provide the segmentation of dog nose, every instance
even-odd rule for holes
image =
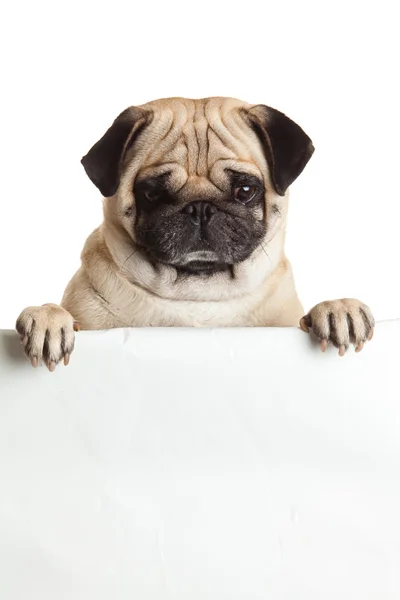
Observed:
[[[212,204],[208,202],[202,201],[197,201],[187,205],[183,210],[183,213],[189,215],[193,223],[197,225],[205,224],[211,221],[213,215],[217,212],[217,208]]]

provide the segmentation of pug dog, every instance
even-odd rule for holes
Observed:
[[[215,97],[197,100],[180,98],[161,99],[124,110],[81,161],[88,176],[103,196],[104,221],[88,238],[81,253],[81,266],[68,284],[61,303],[25,308],[15,324],[25,352],[34,367],[43,361],[51,372],[61,360],[67,365],[74,347],[75,331],[130,327],[239,327],[298,326],[318,339],[322,350],[332,343],[343,357],[351,344],[359,352],[374,333],[374,318],[366,305],[353,298],[321,302],[305,315],[296,291],[292,270],[284,249],[289,187],[303,171],[314,151],[312,141],[302,128],[280,111],[264,105],[254,105],[232,98]]]

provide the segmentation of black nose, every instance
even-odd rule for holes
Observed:
[[[208,202],[201,201],[197,201],[187,205],[183,210],[184,214],[190,215],[192,222],[198,225],[205,224],[211,221],[213,215],[217,212],[217,208],[212,204]]]

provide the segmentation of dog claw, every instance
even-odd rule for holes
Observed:
[[[300,328],[304,331],[310,331],[319,342],[321,351],[325,352],[329,343],[332,343],[337,349],[339,357],[345,356],[350,346],[354,346],[357,353],[363,349],[366,342],[372,339],[374,332],[374,318],[368,306],[355,299],[344,299],[322,302],[318,304],[300,320]]]
[[[79,325],[67,311],[60,306],[51,304],[40,306],[28,307],[22,311],[16,322],[16,329],[20,339],[22,347],[34,368],[38,367],[42,362],[51,373],[56,369],[57,364],[62,361],[68,365],[74,346],[75,335],[73,331],[79,329]]]

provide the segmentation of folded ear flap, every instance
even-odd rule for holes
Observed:
[[[109,197],[115,194],[118,188],[120,179],[122,163],[128,149],[131,147],[139,132],[149,122],[150,112],[134,107],[130,107],[124,111],[117,117],[112,125],[103,136],[89,151],[82,159],[81,162],[88,176],[104,197]]]
[[[314,152],[314,147],[311,140],[303,130],[294,122],[285,115],[279,111],[264,105],[257,105],[247,111],[247,116],[253,129],[257,134],[264,148],[271,173],[273,184],[278,194],[283,196],[288,188],[302,172]]]

